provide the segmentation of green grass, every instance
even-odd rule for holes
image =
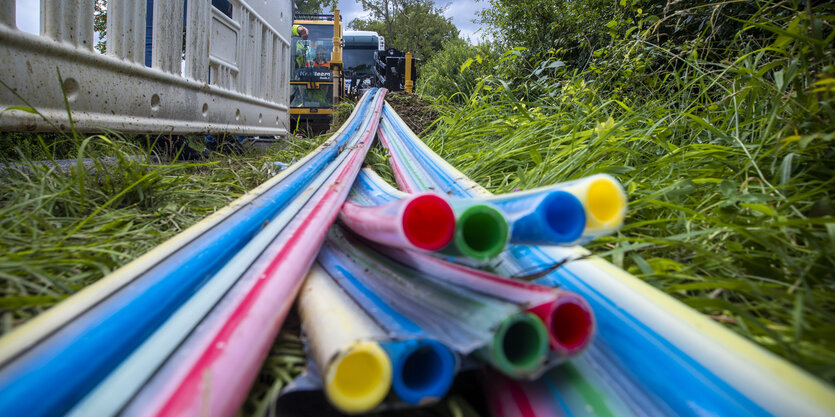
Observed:
[[[285,147],[230,157],[218,154],[205,161],[155,163],[156,159],[143,144],[148,140],[125,139],[117,135],[99,135],[82,138],[60,136],[58,142],[52,137],[42,141],[36,135],[7,135],[0,139],[17,146],[18,151],[8,153],[0,162],[14,166],[0,176],[0,308],[2,332],[7,332],[180,232],[268,179],[278,171],[271,162],[278,161],[289,163],[301,158],[322,139],[295,139]],[[273,397],[280,385],[299,373],[304,356],[298,341],[298,329],[291,326],[280,335],[245,408],[249,416],[269,405],[264,399]],[[34,163],[29,154],[39,159],[92,158],[96,163],[93,171],[73,166],[67,173]],[[115,158],[115,164],[102,164],[103,158]]]
[[[832,203],[835,192],[835,88],[835,58],[832,47],[810,58],[810,46],[798,40],[769,40],[739,44],[739,57],[729,62],[707,62],[695,51],[687,56],[638,39],[621,42],[606,52],[615,59],[532,81],[523,78],[508,81],[486,74],[469,96],[436,100],[442,117],[425,141],[444,158],[493,192],[501,193],[564,181],[596,173],[609,173],[620,179],[628,191],[630,206],[626,223],[617,235],[603,238],[588,246],[591,250],[724,325],[829,382],[835,381],[835,212]],[[663,69],[647,68],[624,81],[623,68],[637,55],[661,58]],[[833,37],[830,23],[821,36]]]
[[[0,181],[0,275],[1,288],[0,311],[5,332],[138,256],[205,217],[268,178],[272,169],[271,160],[289,160],[300,157],[306,150],[282,150],[278,154],[240,158],[216,157],[207,162],[153,164],[149,151],[117,137],[99,135],[78,140],[74,154],[65,154],[58,157],[93,158],[97,163],[92,171],[75,164],[68,173],[45,165],[31,163],[30,159],[6,160],[12,166]],[[104,155],[115,159],[114,165],[98,163]]]

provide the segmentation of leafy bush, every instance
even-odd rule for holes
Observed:
[[[495,54],[488,45],[471,46],[467,41],[455,38],[444,43],[442,49],[428,62],[423,65],[417,83],[417,91],[422,95],[434,97],[452,97],[460,102],[470,95],[478,82],[478,78],[487,74],[495,59]]]

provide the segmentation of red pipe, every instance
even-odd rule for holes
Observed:
[[[455,215],[449,204],[440,196],[425,192],[377,206],[364,206],[350,202],[344,203],[339,215],[340,220],[354,232],[374,242],[406,249],[416,249],[433,251],[443,248],[452,240],[455,230]]]

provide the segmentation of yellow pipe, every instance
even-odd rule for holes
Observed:
[[[622,223],[626,206],[624,193],[621,187],[609,177],[601,177],[591,182],[587,191],[587,210],[593,220],[595,226],[605,227],[616,224]]]
[[[331,362],[324,377],[325,392],[330,401],[340,410],[350,414],[367,412],[377,406],[387,394],[391,385],[392,370],[390,360],[378,343],[365,341],[356,343],[340,353]]]
[[[392,379],[392,366],[389,357],[376,341],[386,339],[384,331],[348,296],[318,264],[313,264],[298,297],[298,310],[308,339],[312,357],[321,371],[326,396],[333,405],[342,412],[351,414],[367,412],[376,407],[388,394]]]
[[[627,197],[620,183],[611,176],[604,174],[598,174],[571,182],[563,190],[572,193],[582,202],[586,212],[586,228],[583,235],[598,235],[612,231],[622,225],[627,210]]]
[[[406,55],[405,81],[404,85],[406,93],[411,93],[412,91],[413,84],[411,71],[412,65],[412,56],[411,52],[407,52]]]

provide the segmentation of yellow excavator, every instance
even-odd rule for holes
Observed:
[[[333,107],[340,97],[344,96],[344,84],[342,54],[342,36],[343,30],[339,10],[335,10],[333,14],[295,14],[294,25],[301,25],[308,29],[308,39],[304,40],[300,37],[294,35],[291,40],[292,66],[291,76],[290,107],[291,120],[294,125],[294,130],[305,129],[313,133],[321,133],[328,129],[333,115]]]

